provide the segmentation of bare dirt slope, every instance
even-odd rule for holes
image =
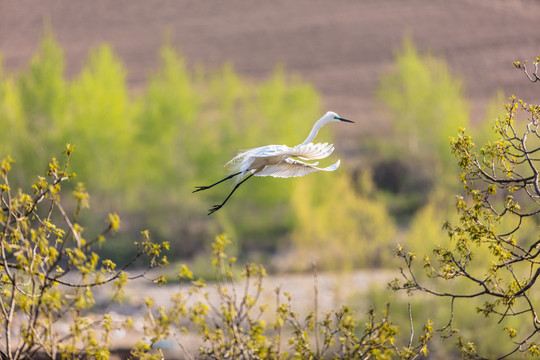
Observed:
[[[265,1],[238,0],[220,1],[163,0],[152,1],[132,0],[74,2],[69,0],[14,1],[0,0],[0,48],[5,70],[14,72],[25,65],[36,50],[45,22],[49,22],[65,50],[68,76],[78,72],[90,49],[103,42],[111,44],[127,66],[129,84],[136,90],[143,88],[148,76],[156,67],[158,50],[169,30],[173,42],[191,63],[202,63],[209,69],[231,61],[240,73],[255,78],[266,77],[278,63],[313,83],[323,94],[326,107],[363,124],[359,129],[377,128],[380,119],[372,98],[379,76],[391,68],[393,52],[408,34],[420,48],[447,59],[453,72],[464,78],[466,92],[473,101],[473,117],[481,118],[487,100],[500,88],[508,95],[516,93],[529,100],[538,101],[539,86],[529,83],[510,64],[517,59],[532,59],[540,53],[540,0],[360,0],[327,0]],[[356,134],[341,134],[354,141]]]

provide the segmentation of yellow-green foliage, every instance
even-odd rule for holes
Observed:
[[[18,139],[22,140],[27,133],[23,113],[23,107],[18,89],[13,79],[5,77],[0,67],[0,112],[2,116],[0,120],[3,128],[10,129],[10,135]],[[20,153],[24,147],[20,143],[4,141],[0,141],[0,152],[5,154],[8,153]],[[27,146],[31,144],[26,144]]]
[[[411,337],[408,306],[410,305],[415,340],[420,337],[419,331],[425,323],[431,321],[435,332],[429,348],[432,359],[460,359],[460,352],[456,344],[456,336],[461,336],[464,340],[474,342],[478,348],[479,353],[487,359],[494,359],[499,357],[501,353],[509,352],[512,348],[512,344],[507,342],[508,338],[503,329],[507,326],[522,330],[527,327],[516,318],[507,319],[503,324],[497,322],[501,319],[497,317],[487,318],[478,314],[477,308],[483,306],[483,299],[455,299],[453,313],[449,309],[450,300],[446,298],[419,296],[408,296],[398,293],[391,296],[390,311],[392,322],[400,331],[396,338],[396,342],[407,342]],[[363,293],[351,298],[350,302],[354,304],[363,304],[367,299],[367,303],[381,304],[389,300],[389,295],[386,290],[379,288],[372,288],[367,295]],[[467,287],[441,281],[424,284],[448,291],[464,293]],[[454,330],[457,330],[453,337],[445,339]],[[446,327],[453,315],[452,326]],[[522,359],[522,355],[509,358],[514,359]]]
[[[40,50],[31,60],[28,70],[19,76],[18,81],[21,97],[26,114],[32,125],[37,127],[38,130],[48,131],[50,125],[50,121],[56,121],[63,117],[65,109],[66,85],[64,78],[64,65],[63,52],[58,46],[52,34],[48,33],[43,39],[41,43]]]
[[[392,122],[395,128],[395,135],[393,141],[398,151],[405,151],[407,157],[419,157],[429,162],[425,165],[432,167],[432,171],[448,174],[448,170],[455,169],[454,159],[448,146],[448,137],[453,136],[459,127],[467,127],[469,122],[469,110],[470,106],[464,96],[461,81],[451,74],[445,62],[430,55],[420,54],[410,40],[405,40],[403,46],[396,55],[396,70],[383,77],[378,90],[378,96],[390,110]]]
[[[449,192],[440,188],[432,191],[429,201],[415,215],[411,223],[405,242],[407,248],[423,257],[424,255],[431,256],[431,252],[434,247],[441,246],[447,246],[451,243],[447,232],[443,228],[443,222],[458,218],[455,212],[455,206],[450,202],[453,197]]]
[[[483,146],[489,142],[493,142],[500,139],[500,136],[493,130],[497,121],[502,119],[506,116],[504,105],[508,99],[500,89],[490,100],[486,108],[484,119],[478,126],[473,129],[475,141],[476,144]]]
[[[456,214],[452,216],[444,215],[446,206],[430,204],[416,217],[409,239],[408,249],[398,246],[397,255],[402,258],[407,267],[402,273],[404,282],[397,280],[391,283],[392,289],[406,289],[410,293],[417,291],[425,292],[450,301],[448,330],[450,334],[457,334],[453,327],[471,325],[462,306],[474,306],[478,315],[486,318],[496,332],[495,336],[474,330],[478,324],[457,336],[458,345],[464,357],[477,358],[479,353],[486,354],[488,358],[505,357],[515,354],[521,358],[527,354],[536,355],[539,347],[535,340],[537,319],[538,293],[536,284],[540,271],[537,266],[538,248],[538,177],[537,154],[540,143],[538,131],[540,106],[528,104],[513,96],[503,108],[507,111],[496,120],[491,136],[481,136],[480,141],[488,139],[486,144],[479,147],[465,129],[459,129],[457,136],[451,138],[450,145],[461,170],[460,177],[465,194],[456,197]],[[437,244],[440,233],[428,225],[441,215],[448,218],[444,225],[449,240]],[[435,245],[432,256],[421,258],[412,247],[420,243],[423,237],[429,248]],[[488,343],[496,337],[503,340]],[[422,276],[421,271],[425,271],[428,276]],[[465,325],[458,324],[464,319]]]
[[[122,64],[113,53],[110,47],[104,45],[91,52],[86,65],[81,74],[71,82],[69,94],[69,114],[65,124],[57,127],[57,131],[61,132],[60,138],[62,142],[75,143],[81,155],[76,158],[73,166],[80,174],[82,178],[88,179],[88,186],[92,189],[98,189],[110,193],[121,188],[130,182],[125,173],[137,159],[132,157],[134,128],[127,90],[125,84],[125,71]]]
[[[409,359],[428,354],[428,343],[432,340],[433,329],[429,321],[415,340],[395,341],[400,330],[390,322],[387,303],[386,311],[377,311],[372,306],[365,319],[360,319],[348,306],[322,313],[318,308],[316,298],[313,310],[303,308],[298,312],[292,305],[295,299],[287,292],[282,292],[280,287],[274,289],[275,297],[270,304],[263,302],[264,281],[266,276],[264,267],[254,264],[246,264],[240,282],[233,278],[234,268],[237,258],[229,257],[225,252],[230,240],[220,234],[212,245],[212,268],[215,272],[215,282],[206,284],[203,280],[194,278],[192,272],[184,265],[178,268],[178,278],[182,284],[179,292],[171,296],[170,306],[157,307],[151,299],[146,299],[147,313],[144,329],[145,337],[132,348],[131,355],[136,358],[147,359],[160,358],[159,341],[175,339],[187,358],[230,359],[365,359],[369,358],[384,359],[402,358]],[[201,339],[197,357],[188,351],[185,334],[197,332]],[[315,284],[316,294],[319,288]]]
[[[427,259],[432,265],[437,257],[435,249],[446,248],[451,249],[455,247],[450,238],[447,230],[443,226],[445,222],[454,223],[460,220],[456,210],[456,197],[446,189],[440,187],[433,190],[430,195],[428,203],[421,208],[415,215],[412,221],[404,243],[409,250],[415,253],[419,260]],[[490,258],[490,253],[486,247],[476,247],[472,256],[471,266],[473,271],[481,275],[494,259]],[[423,263],[419,262],[416,266],[418,271],[422,271]]]
[[[80,211],[88,206],[88,194],[81,183],[72,193],[74,200],[68,206],[62,198],[65,190],[61,187],[76,176],[68,170],[69,159],[74,147],[68,145],[65,151],[66,155],[61,163],[53,157],[44,176],[39,176],[29,192],[23,192],[9,176],[13,160],[9,157],[0,160],[0,322],[4,330],[0,335],[0,353],[2,358],[15,360],[35,357],[38,351],[48,358],[81,358],[85,353],[89,358],[107,359],[111,342],[111,332],[124,326],[112,323],[108,315],[92,315],[87,312],[95,305],[93,288],[109,283],[113,290],[113,302],[119,301],[129,276],[125,271],[136,259],[146,258],[148,269],[167,264],[166,257],[161,253],[169,248],[167,243],[158,244],[151,241],[147,232],[143,232],[143,240],[134,244],[136,254],[132,261],[117,269],[113,261],[101,258],[95,251],[95,247],[104,242],[107,235],[117,231],[120,221],[117,214],[110,214],[108,226],[99,235],[91,236],[95,231],[86,232],[79,220]],[[68,332],[56,325],[61,319]]]
[[[2,131],[3,135],[0,139],[0,150],[8,150],[13,151],[19,161],[24,162],[26,174],[35,173],[31,169],[35,170],[48,160],[49,155],[44,150],[52,145],[57,135],[57,126],[65,116],[66,106],[66,83],[63,77],[64,64],[62,51],[57,45],[53,37],[49,34],[43,38],[39,52],[32,59],[27,70],[14,79],[3,75],[0,69],[0,93],[2,106],[0,116],[0,124],[3,129],[8,129],[13,131]],[[27,176],[19,176],[20,180],[28,180]],[[39,134],[38,138],[34,134]]]
[[[157,239],[173,241],[176,255],[191,255],[201,249],[209,234],[225,229],[232,234],[239,248],[274,250],[278,244],[277,237],[286,242],[294,228],[297,207],[289,205],[295,187],[292,181],[269,178],[251,180],[239,190],[225,208],[211,217],[207,217],[207,209],[224,199],[231,189],[230,184],[223,184],[207,192],[191,194],[195,186],[209,184],[222,178],[228,173],[223,165],[241,149],[270,144],[296,145],[305,138],[314,122],[321,116],[320,97],[313,87],[279,67],[266,80],[254,82],[239,76],[230,64],[210,72],[199,66],[189,67],[184,59],[167,43],[161,50],[159,67],[151,74],[145,91],[136,95],[128,93],[126,69],[111,47],[102,45],[91,51],[80,73],[72,79],[65,79],[62,51],[51,33],[47,32],[40,48],[27,69],[10,77],[0,70],[0,127],[9,131],[0,132],[0,150],[2,154],[12,154],[20,163],[15,176],[29,187],[32,176],[50,154],[58,153],[65,143],[75,144],[78,152],[72,164],[79,177],[83,178],[96,203],[102,204],[88,221],[95,224],[104,216],[106,207],[121,209],[127,221],[120,238],[134,235],[136,223],[143,223],[150,228]],[[344,178],[339,181],[341,190],[356,198],[348,182]],[[351,212],[342,216],[342,222],[352,224],[360,217]],[[331,141],[330,126],[319,134],[320,141]],[[329,213],[334,205],[319,202],[317,211]],[[325,237],[330,236],[334,228],[330,226],[325,230]],[[123,246],[120,239],[106,248]],[[337,173],[321,175],[330,181]],[[380,211],[385,212],[379,205],[367,203]]]
[[[446,222],[451,224],[459,222],[459,215],[456,211],[456,203],[463,201],[460,197],[456,198],[445,189],[439,188],[433,191],[427,204],[415,214],[404,243],[409,250],[415,253],[419,260],[428,258],[431,265],[436,265],[438,249],[450,249],[457,252],[461,244],[452,240],[447,229],[442,225]],[[472,247],[469,254],[470,259],[469,264],[470,272],[478,277],[487,276],[490,266],[497,261],[498,256],[493,251],[492,245],[487,242]],[[534,242],[538,237],[538,225],[533,222],[523,221],[520,225],[520,236],[515,238],[518,244],[522,245]],[[492,232],[497,233],[509,233],[518,226],[519,217],[509,214],[491,223]],[[531,270],[528,266],[522,267],[516,263],[515,268],[516,272],[522,272],[526,273]],[[415,270],[422,271],[423,264],[420,260]],[[429,268],[425,270],[430,274]]]
[[[134,149],[140,162],[145,165],[145,170],[141,171],[140,167],[135,167],[137,173],[133,176],[140,176],[139,181],[141,191],[142,200],[155,202],[160,201],[169,202],[171,198],[178,199],[178,188],[185,189],[186,182],[196,176],[198,157],[202,154],[208,154],[208,151],[200,151],[200,144],[205,142],[204,137],[209,133],[197,118],[203,101],[202,96],[196,91],[191,74],[188,70],[183,59],[179,57],[171,47],[164,47],[160,54],[160,68],[151,77],[145,95],[138,100],[140,108],[135,117],[136,133],[134,139],[137,145]],[[185,198],[183,202],[189,202],[190,198]],[[139,206],[132,202],[132,206]]]
[[[320,268],[350,269],[354,267],[387,266],[390,260],[396,231],[394,224],[383,203],[375,200],[372,195],[364,191],[357,192],[351,187],[349,178],[342,173],[334,176],[323,174],[317,177],[309,177],[300,182],[295,182],[292,204],[295,214],[296,225],[293,234],[293,241],[295,252],[294,261],[297,267],[308,269],[314,259]]]

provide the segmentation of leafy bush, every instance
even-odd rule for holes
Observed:
[[[462,128],[457,137],[451,139],[451,146],[461,169],[461,179],[466,195],[457,197],[457,205],[458,221],[444,223],[450,242],[434,249],[433,256],[424,258],[423,266],[428,278],[440,279],[435,283],[425,282],[417,276],[419,270],[414,267],[416,255],[399,247],[398,254],[404,261],[407,267],[403,272],[404,282],[395,281],[393,285],[394,289],[405,289],[410,292],[419,291],[451,299],[451,312],[450,321],[446,329],[451,336],[457,332],[453,320],[454,302],[475,300],[477,312],[487,317],[496,319],[499,333],[506,333],[510,350],[500,348],[496,356],[506,357],[515,353],[523,357],[523,353],[538,356],[540,345],[535,339],[539,331],[537,313],[538,304],[535,286],[540,270],[537,263],[539,238],[538,239],[539,213],[538,200],[540,196],[538,166],[540,146],[540,136],[538,130],[540,123],[540,106],[527,104],[513,96],[505,107],[506,115],[497,121],[494,129],[498,140],[488,142],[480,148],[475,145],[472,138]],[[458,336],[458,344],[464,357],[477,358],[480,347]],[[537,73],[539,57],[535,63],[535,72],[531,75],[527,73],[531,81],[538,81]],[[527,72],[520,62],[515,65]],[[445,283],[443,291],[441,283]]]
[[[169,247],[167,243],[157,244],[151,241],[147,232],[143,232],[142,240],[135,243],[136,253],[129,263],[119,267],[111,260],[101,258],[94,250],[103,243],[107,235],[118,230],[121,221],[116,214],[109,214],[107,227],[101,232],[91,235],[86,233],[79,216],[83,209],[89,206],[89,196],[80,182],[73,189],[72,194],[75,201],[70,203],[62,200],[63,186],[74,180],[75,174],[68,172],[68,163],[74,147],[66,147],[66,161],[62,164],[53,158],[45,176],[39,176],[29,193],[17,188],[8,180],[13,160],[9,157],[0,162],[0,255],[0,308],[3,331],[0,335],[0,353],[3,359],[30,359],[38,353],[44,353],[51,358],[79,358],[83,356],[96,359],[108,359],[112,331],[122,325],[114,323],[109,315],[97,316],[86,312],[94,305],[93,288],[109,283],[114,285],[113,301],[119,301],[123,290],[129,280],[143,275],[129,275],[125,270],[139,258],[145,258],[149,269],[167,263],[161,252]],[[69,327],[68,331],[63,330],[56,324],[63,320]]]
[[[106,243],[106,236],[119,230],[120,220],[116,214],[110,214],[106,228],[92,236],[84,229],[80,214],[89,204],[89,196],[82,183],[71,185],[76,175],[67,170],[74,147],[67,145],[63,164],[53,158],[45,176],[39,176],[30,193],[14,189],[9,177],[13,160],[7,157],[0,164],[1,175],[0,192],[0,275],[1,279],[0,306],[4,331],[0,335],[0,355],[6,359],[23,359],[38,356],[67,359],[80,358],[107,359],[111,356],[112,333],[118,329],[130,330],[134,322],[130,319],[115,319],[110,315],[93,313],[95,288],[112,283],[112,302],[121,302],[124,289],[131,284],[130,280],[146,275],[151,268],[168,264],[163,252],[168,249],[168,244],[151,242],[148,231],[143,232],[142,241],[135,242],[136,254],[130,262],[120,267],[110,260],[101,258],[94,250]],[[383,359],[398,355],[407,359],[426,352],[432,329],[428,326],[416,345],[411,344],[398,348],[393,339],[398,330],[391,323],[386,312],[379,315],[373,309],[369,311],[367,324],[362,325],[346,307],[320,315],[315,297],[315,310],[302,319],[291,305],[291,296],[276,289],[276,307],[270,324],[265,320],[267,305],[258,303],[265,271],[261,265],[247,264],[244,270],[245,283],[242,291],[234,282],[234,265],[237,259],[226,256],[224,248],[230,243],[224,236],[218,236],[212,246],[216,297],[211,297],[203,280],[194,280],[191,271],[185,266],[179,267],[178,280],[192,284],[173,296],[169,307],[156,307],[150,299],[146,299],[147,311],[143,328],[145,335],[132,346],[131,357],[153,359],[163,358],[159,342],[175,334],[182,348],[182,334],[188,330],[198,332],[203,342],[197,357],[212,359],[236,358],[240,359],[317,358],[345,358],[373,356]],[[138,274],[129,274],[126,269],[140,258],[144,258],[148,268]],[[73,201],[65,200],[62,195],[72,187]],[[163,276],[153,281],[161,285],[165,280]]]
[[[192,282],[185,290],[172,296],[173,305],[169,308],[155,306],[149,298],[146,302],[148,308],[147,317],[152,325],[144,329],[150,344],[143,341],[134,346],[132,355],[142,358],[153,358],[160,355],[159,342],[174,336],[188,358],[219,359],[327,359],[377,358],[388,359],[398,356],[406,360],[429,354],[427,347],[433,330],[428,322],[417,340],[400,347],[395,342],[396,328],[390,321],[387,310],[378,315],[374,309],[370,309],[367,320],[362,324],[347,306],[321,315],[317,307],[317,276],[315,271],[315,289],[314,310],[302,318],[291,305],[291,296],[276,289],[275,310],[269,314],[268,304],[259,304],[265,275],[264,267],[253,264],[247,264],[242,275],[245,280],[238,285],[233,278],[235,259],[227,256],[224,250],[229,242],[225,236],[218,236],[213,245],[213,265],[216,272],[216,280],[213,297],[202,280],[194,280],[191,272],[185,265],[179,268],[178,278],[183,282]],[[197,331],[203,340],[197,355],[191,353],[182,345],[183,337],[189,331]]]

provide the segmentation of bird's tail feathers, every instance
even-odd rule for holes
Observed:
[[[248,167],[245,160],[249,155],[249,150],[246,151],[241,151],[233,158],[225,164],[225,168],[226,167],[230,168],[230,174],[241,172],[235,178],[233,184],[236,185],[248,172]]]

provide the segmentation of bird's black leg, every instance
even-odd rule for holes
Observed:
[[[209,211],[208,215],[210,215],[221,208],[228,200],[239,186],[251,177],[254,175],[252,174],[251,174],[248,176],[236,185],[231,192],[227,197],[222,203],[218,205],[214,205]]]
[[[240,172],[230,175],[223,179],[211,185],[207,186],[196,186],[196,188],[193,192],[193,193],[196,192],[203,190],[209,189],[210,188],[221,183],[222,182],[227,180],[242,173],[243,172]]]

